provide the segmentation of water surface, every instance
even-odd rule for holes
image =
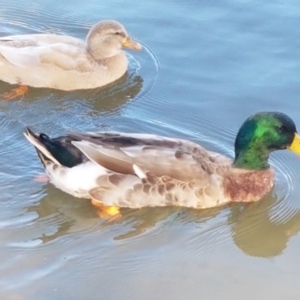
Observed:
[[[122,209],[123,218],[115,222],[100,220],[92,206],[86,201],[69,196],[49,185],[44,185],[34,181],[34,176],[43,171],[34,149],[23,139],[22,131],[26,125],[54,136],[70,130],[112,130],[154,133],[191,139],[207,147],[232,157],[235,134],[246,117],[258,111],[275,110],[289,114],[300,127],[299,106],[300,35],[299,31],[300,9],[296,0],[258,1],[158,1],[102,1],[91,0],[87,2],[68,0],[57,2],[48,0],[18,1],[0,1],[0,35],[45,32],[68,34],[84,39],[90,26],[101,19],[116,18],[144,45],[144,51],[137,53],[129,52],[130,67],[127,74],[116,83],[105,88],[87,91],[63,92],[46,89],[31,89],[23,101],[0,102],[1,155],[0,160],[0,233],[0,299],[110,299],[190,299],[299,299],[300,201],[299,172],[300,158],[284,150],[271,156],[271,163],[276,171],[276,185],[272,193],[258,203],[247,205],[231,205],[216,209],[200,211],[182,208],[151,208],[138,210]],[[11,89],[8,84],[0,82],[0,94]]]

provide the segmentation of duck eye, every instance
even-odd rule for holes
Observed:
[[[278,128],[277,128],[280,133],[288,132],[288,128],[284,125],[280,125],[282,126],[278,126]]]
[[[49,137],[45,134],[41,133],[39,136],[40,140],[45,142],[45,141],[49,140]]]
[[[115,32],[115,35],[121,35],[121,32]]]

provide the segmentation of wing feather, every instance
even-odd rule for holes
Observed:
[[[85,154],[90,160],[103,167],[113,172],[124,174],[134,174],[133,165],[131,158],[127,156],[124,152],[114,149],[107,149],[91,143],[86,141],[73,141],[72,144]]]
[[[134,164],[138,166],[143,170],[147,170],[158,176],[169,176],[176,179],[185,181],[192,180],[196,178],[204,178],[211,175],[221,163],[225,163],[229,164],[231,160],[221,155],[217,155],[213,152],[209,152],[197,144],[186,140],[167,138],[155,135],[135,134],[113,133],[99,133],[86,134],[74,133],[70,135],[79,142],[74,142],[74,145],[80,149],[83,153],[99,164],[112,171],[124,174],[138,175],[133,168]]]
[[[41,64],[46,64],[53,65],[64,70],[76,70],[80,72],[90,72],[93,70],[92,61],[86,51],[84,43],[80,40],[72,37],[63,36],[36,34],[38,35],[13,36],[0,38],[0,53],[9,63],[18,67],[29,67],[38,66]]]

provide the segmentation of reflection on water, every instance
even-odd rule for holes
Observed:
[[[228,221],[231,226],[233,242],[247,255],[259,257],[273,257],[282,254],[283,251],[287,246],[289,239],[300,231],[300,212],[298,211],[283,220],[278,220],[271,216],[271,211],[276,199],[272,197],[269,197],[263,201],[245,206],[236,206],[232,208]]]
[[[39,244],[38,240],[44,244],[67,235],[80,232],[87,232],[96,226],[99,229],[118,225],[126,230],[113,236],[113,240],[124,240],[133,238],[152,230],[159,222],[170,222],[171,219],[184,224],[196,224],[200,234],[209,221],[216,217],[226,209],[228,212],[226,223],[230,226],[232,239],[236,246],[246,254],[251,256],[262,257],[273,257],[281,254],[286,247],[289,239],[298,233],[300,229],[300,212],[298,211],[291,215],[283,219],[277,218],[272,213],[274,206],[278,199],[270,195],[260,202],[248,204],[237,204],[216,208],[203,210],[199,210],[171,207],[144,208],[135,210],[131,209],[122,209],[122,218],[114,221],[110,220],[103,220],[99,219],[93,206],[87,200],[76,199],[57,190],[52,186],[48,184],[46,196],[38,203],[28,208],[27,213],[36,212],[35,222],[38,226],[39,230],[32,242],[35,240],[34,244]]]
[[[101,101],[94,101],[94,109],[99,112],[100,111],[115,113],[116,111],[121,109],[124,104],[128,101],[135,99],[142,89],[143,85],[143,80],[141,76],[132,74],[128,74],[128,71],[123,78],[122,76],[122,82],[118,83],[106,88],[101,90],[97,95],[98,99],[101,99]]]

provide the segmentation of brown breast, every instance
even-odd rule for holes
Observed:
[[[229,201],[234,202],[250,202],[259,200],[271,190],[274,184],[274,170],[270,169],[259,171],[250,171],[234,169],[234,170],[224,176],[223,185],[225,196],[229,198]]]

